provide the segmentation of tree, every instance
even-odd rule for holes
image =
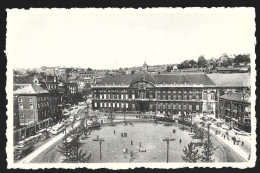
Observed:
[[[173,71],[173,66],[172,65],[168,65],[166,69],[167,72],[171,72],[172,69]]]
[[[207,60],[203,57],[205,56],[201,56],[198,58],[198,62],[197,63],[199,68],[202,68],[206,66],[207,64]]]
[[[80,134],[78,133],[79,132],[75,130],[70,133],[72,134],[67,134],[63,140],[64,141],[62,145],[63,146],[58,146],[58,152],[59,152],[64,156],[63,163],[88,163],[90,162],[91,154],[90,155],[86,157],[87,153],[86,152],[84,153],[82,152],[82,148],[79,152],[79,148],[81,144],[79,140]],[[68,141],[67,138],[69,136],[76,136],[70,141]]]
[[[87,68],[87,71],[93,71],[93,69],[89,68]]]
[[[72,70],[71,68],[67,68],[65,71],[68,76],[69,74]]]
[[[189,60],[189,66],[193,68],[196,67],[197,67],[197,62],[194,60]]]
[[[111,110],[107,116],[108,120],[110,121],[111,125],[113,125],[113,121],[115,118],[115,116],[112,112]]]
[[[198,161],[201,157],[199,154],[198,149],[196,149],[195,143],[191,142],[188,145],[188,147],[185,147],[183,150],[184,156],[181,156],[184,161],[187,162],[194,163]]]
[[[204,144],[203,150],[202,152],[201,161],[204,162],[213,162],[216,160],[212,159],[212,155],[214,154],[213,150],[214,152],[217,148],[214,147],[212,142],[211,139],[208,139]]]
[[[199,127],[196,125],[194,126],[193,127],[195,135],[195,137],[201,140],[201,146],[203,143],[203,139],[205,138],[206,134],[206,132],[203,127]]]
[[[208,64],[212,66],[213,69],[215,69],[217,65],[217,60],[215,58],[211,58],[208,62]]]
[[[240,54],[236,56],[235,55],[234,62],[234,63],[238,64],[237,65],[241,63],[247,63],[245,64],[250,63],[250,54]]]

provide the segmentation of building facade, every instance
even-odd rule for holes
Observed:
[[[250,95],[247,93],[242,92],[238,92],[232,93],[234,92],[230,92],[228,93],[223,95],[219,97],[219,112],[220,118],[225,119],[225,121],[229,123],[232,128],[238,128],[244,130],[248,132],[251,132],[251,110]]]
[[[147,112],[167,113],[172,114],[179,114],[177,115],[193,112],[200,114],[204,112],[208,112],[212,114],[215,114],[217,98],[217,91],[215,85],[207,75],[203,73],[189,74],[182,73],[178,74],[155,74],[153,75],[148,73],[148,68],[145,62],[142,73],[131,75],[127,75],[107,76],[101,81],[91,86],[92,96],[93,97],[92,106],[94,110],[134,111]]]

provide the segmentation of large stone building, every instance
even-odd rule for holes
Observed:
[[[229,122],[231,127],[236,127],[240,129],[242,129],[248,132],[251,132],[251,112],[250,93],[238,92],[232,93],[234,92],[230,92],[228,93],[223,95],[219,97],[219,114],[222,119],[225,119],[226,122]]]
[[[119,110],[149,112],[155,112],[177,114],[195,112],[198,114],[205,112],[215,114],[217,98],[217,91],[215,83],[204,73],[179,73],[171,74],[173,73],[165,74],[149,74],[146,62],[143,66],[142,73],[131,75],[125,75],[107,76],[101,81],[96,83],[96,85],[92,85],[92,94],[93,100],[92,105],[94,110],[106,110],[110,109],[115,110]]]

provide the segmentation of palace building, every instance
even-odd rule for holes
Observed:
[[[93,100],[92,103],[92,107],[94,110],[133,111],[148,112],[167,113],[177,115],[193,112],[200,114],[204,112],[207,112],[215,115],[217,107],[216,107],[218,95],[216,84],[204,73],[180,73],[158,74],[149,74],[146,62],[143,66],[142,73],[136,74],[117,75],[105,77],[103,80],[91,86],[92,96]]]

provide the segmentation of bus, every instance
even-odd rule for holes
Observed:
[[[54,126],[53,125],[51,132],[51,134],[55,135],[61,133],[66,127],[65,128],[64,124],[58,124]]]
[[[14,149],[14,158],[17,159],[21,158],[25,152],[29,149],[33,147],[33,145],[39,141],[40,135],[34,135],[36,136],[31,136],[17,143],[19,144],[15,146]]]

